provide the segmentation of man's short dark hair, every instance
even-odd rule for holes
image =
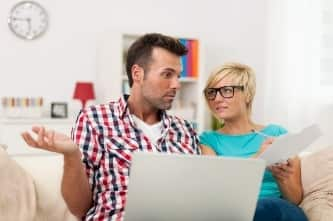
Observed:
[[[168,36],[157,33],[151,33],[143,35],[139,38],[132,44],[128,50],[126,61],[126,70],[129,82],[129,86],[132,87],[133,81],[131,71],[132,65],[137,64],[143,68],[145,72],[148,71],[149,65],[151,59],[153,48],[159,47],[165,49],[170,52],[179,56],[186,55],[188,51],[184,45],[180,43],[178,39]]]

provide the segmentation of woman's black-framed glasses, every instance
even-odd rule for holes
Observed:
[[[204,93],[207,99],[210,100],[215,100],[216,97],[218,92],[219,92],[222,97],[225,98],[232,98],[234,95],[234,90],[237,89],[241,90],[242,91],[244,90],[244,86],[222,86],[224,87],[214,88],[208,88],[204,90]]]

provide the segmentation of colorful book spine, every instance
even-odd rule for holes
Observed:
[[[191,57],[192,63],[192,77],[197,78],[198,78],[199,72],[199,44],[198,40],[192,40],[191,42],[192,58]]]
[[[187,61],[187,55],[185,55],[181,57],[182,71],[180,75],[182,77],[186,77],[188,72],[187,67],[188,66]],[[179,39],[180,43],[182,44],[187,48],[188,48],[187,44],[187,40],[185,39]]]
[[[187,59],[187,77],[192,77],[193,75],[193,59],[192,59],[193,57],[192,40],[187,40],[187,46],[188,50]]]
[[[198,40],[192,39],[184,39],[182,38],[178,40],[188,49],[188,54],[184,56],[181,57],[182,68],[181,77],[197,78],[199,74],[199,44]]]

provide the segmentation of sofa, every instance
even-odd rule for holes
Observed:
[[[304,196],[303,200],[300,205],[308,217],[310,221],[333,221],[333,146],[331,147],[324,148],[313,153],[302,156],[301,160],[301,164],[302,182],[304,192]]]
[[[62,174],[63,162],[62,156],[56,154],[34,155],[27,155],[9,156],[4,149],[0,148],[0,187],[1,191],[0,198],[0,220],[11,221],[73,221],[77,220],[69,211],[60,193],[60,187]],[[304,192],[304,199],[300,205],[307,215],[310,221],[333,221],[333,147],[328,147],[310,154],[301,155],[301,162],[302,180]]]
[[[78,219],[73,216],[68,209],[62,197],[60,189],[63,165],[63,160],[61,155],[44,153],[46,155],[25,155],[9,156],[4,149],[0,147],[0,187],[1,191],[0,196],[0,221],[77,221]]]

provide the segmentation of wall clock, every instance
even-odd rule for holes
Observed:
[[[44,34],[48,27],[49,20],[47,11],[39,3],[32,1],[21,1],[13,6],[10,13],[8,20],[8,24],[11,31],[17,36],[24,39],[28,40],[32,40],[38,38]]]

